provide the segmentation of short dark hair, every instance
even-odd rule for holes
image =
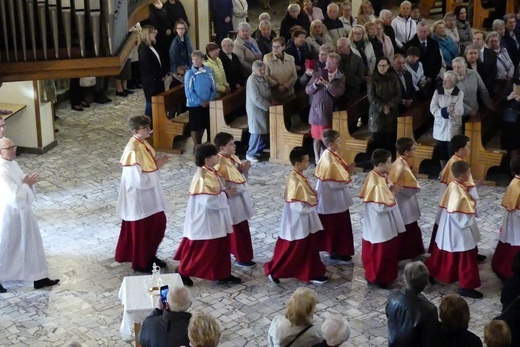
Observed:
[[[302,162],[305,155],[308,155],[308,153],[306,149],[302,147],[298,146],[292,149],[289,156],[290,161],[293,166],[297,163],[300,162]]]
[[[408,48],[406,52],[406,56],[410,56],[411,55],[419,57],[421,56],[421,53],[419,48],[414,46],[412,46]]]
[[[150,126],[150,118],[144,115],[140,115],[138,116],[134,116],[128,119],[128,126],[129,128],[132,132],[139,129],[140,128]]]
[[[455,7],[454,12],[455,15],[457,19],[458,20],[460,13],[460,11],[465,8],[467,12],[467,8],[467,6],[463,5],[459,5]],[[468,13],[466,12],[466,14]]]
[[[214,50],[219,48],[217,44],[213,42],[209,42],[208,44],[207,42],[206,49],[206,54],[209,55],[209,51],[210,52]]]
[[[470,317],[470,313],[468,305],[466,301],[460,296],[456,294],[451,294],[444,296],[439,307],[439,317],[442,322],[449,331],[462,330],[467,330]]]
[[[511,266],[512,271],[515,275],[520,276],[520,251],[518,251],[515,255],[512,262],[512,268]]]
[[[208,143],[207,143],[199,145],[196,149],[195,154],[195,164],[199,167],[201,167],[205,165],[205,159],[206,159],[218,154],[218,150],[216,146],[212,144]]]
[[[322,141],[324,144],[324,145],[328,147],[329,145],[335,141],[340,137],[340,133],[338,131],[331,129],[325,129],[322,134]]]
[[[213,143],[214,141],[215,146],[220,150],[220,147],[225,146],[231,141],[234,139],[232,135],[228,133],[224,132],[219,132],[215,137]]]
[[[470,141],[469,137],[468,137],[464,135],[456,135],[452,137],[450,144],[453,152],[457,152],[461,149],[465,147],[468,142]]]
[[[281,36],[276,36],[278,37],[274,37],[271,42],[273,45],[276,41],[277,42],[282,46],[285,46],[286,44],[285,38]]]
[[[492,320],[491,322],[485,325],[484,332],[484,340],[487,347],[509,347],[511,344],[511,331],[507,323],[503,320]]]
[[[404,155],[407,150],[411,150],[411,149],[414,145],[414,140],[410,138],[406,137],[401,137],[403,138],[399,138],[396,143],[396,149],[399,154]]]
[[[371,160],[372,164],[376,167],[380,164],[383,163],[383,164],[387,162],[388,158],[391,158],[392,155],[391,152],[385,149],[377,149],[372,153]]]
[[[465,161],[461,160],[452,164],[451,169],[452,172],[454,177],[457,178],[461,176],[463,174],[470,170],[470,164]]]
[[[520,156],[516,156],[511,159],[510,164],[511,171],[516,175],[520,175]]]
[[[412,10],[414,10],[419,9],[420,11],[420,6],[417,4],[412,4],[411,9]]]
[[[299,36],[302,35],[307,36],[307,34],[306,30],[302,29],[303,30],[298,29],[296,30],[292,33],[292,37],[294,38]]]

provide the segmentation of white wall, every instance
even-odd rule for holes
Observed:
[[[205,45],[210,42],[209,31],[210,27],[209,2],[208,0],[192,0],[188,1],[183,1],[183,5],[186,11],[189,20],[192,25],[188,33],[189,36],[195,49],[205,49]],[[198,5],[198,12],[199,16],[198,21],[199,42],[196,41],[195,27],[195,5],[196,1]]]

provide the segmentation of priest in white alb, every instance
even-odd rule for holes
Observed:
[[[34,288],[39,289],[57,284],[59,279],[52,280],[48,278],[49,274],[42,240],[36,218],[32,210],[32,204],[35,198],[35,192],[34,185],[39,181],[38,173],[25,174],[15,160],[17,147],[9,138],[1,137],[0,142],[0,277],[1,282],[14,280],[23,281],[34,281]],[[0,284],[0,293],[6,292],[5,288]]]

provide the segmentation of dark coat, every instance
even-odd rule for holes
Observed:
[[[138,338],[141,346],[146,347],[166,347],[189,346],[188,331],[188,327],[192,314],[187,312],[174,312],[166,310],[162,311],[156,308],[143,322]]]
[[[141,81],[146,100],[150,100],[152,96],[159,94],[165,91],[164,83],[162,79],[164,77],[169,66],[161,65],[153,51],[143,42],[138,46],[138,53],[141,76]]]
[[[502,311],[503,313],[515,300],[520,294],[520,275],[514,275],[505,282],[501,295]],[[512,341],[511,346],[518,346],[520,343],[520,301],[516,301],[509,309],[507,314],[505,315],[504,319],[509,326],[511,330],[512,334]],[[516,135],[518,136],[518,132]]]
[[[243,74],[240,61],[236,54],[232,53],[232,60],[221,50],[219,53],[219,57],[221,60],[225,71],[226,79],[232,90],[236,90],[235,89],[236,84],[240,84],[241,86],[245,86],[246,80]]]
[[[339,68],[346,77],[346,81],[345,92],[342,98],[343,102],[351,100],[359,95],[364,86],[364,77],[367,71],[362,59],[351,51],[350,55],[341,55],[341,62]]]
[[[233,4],[232,0],[210,0],[210,10],[212,15],[213,27],[215,34],[226,34],[233,30],[233,24],[231,19],[233,14]],[[230,19],[228,23],[225,22],[225,17],[229,17]]]
[[[401,94],[402,100],[411,100],[416,101],[417,97],[417,95],[413,82],[412,76],[410,72],[405,70],[403,74],[405,82],[404,86],[398,75],[398,77],[401,88]],[[399,110],[401,114],[407,110],[402,103],[399,106]],[[406,84],[406,89],[405,87]]]
[[[416,34],[409,42],[405,44],[403,51],[405,52],[408,48],[413,46],[419,48],[421,51],[421,56],[419,60],[422,64],[424,69],[425,76],[435,82],[442,66],[442,57],[440,51],[439,45],[435,40],[428,36],[426,43],[427,47],[426,50],[426,54],[423,52],[420,40],[418,38]]]
[[[438,321],[438,315],[436,306],[428,301],[423,294],[419,294],[409,289],[404,288],[400,289],[395,289],[390,292],[386,306],[386,315],[388,319],[388,347],[409,347],[422,346],[425,339],[425,329],[428,325]]]
[[[397,117],[399,113],[399,105],[402,101],[401,94],[401,89],[399,79],[393,70],[389,69],[385,75],[381,75],[376,69],[373,74],[367,88],[368,99],[370,104],[369,113],[369,128],[371,132],[389,133],[397,131]],[[383,113],[385,103],[391,106],[391,112],[387,115]]]
[[[390,25],[384,25],[384,32],[391,40],[392,44],[394,48],[394,52],[398,53],[399,51],[400,53],[400,48],[397,46],[396,41],[395,32],[392,26]],[[402,52],[405,53],[407,52]]]
[[[256,41],[260,50],[262,53],[262,55],[266,55],[272,51],[272,42],[273,36],[272,34],[270,38],[266,38],[260,34],[255,37],[253,37]]]
[[[455,331],[449,330],[440,322],[431,322],[426,328],[425,340],[422,346],[425,347],[483,347],[482,342],[478,336],[466,329],[458,330]]]
[[[168,1],[165,2],[164,5],[172,23],[174,25],[177,20],[182,19],[185,21],[188,26],[190,26],[190,23],[187,17],[187,15],[183,6],[180,0],[175,0],[177,1],[173,4]],[[173,31],[175,31],[175,28],[173,28]]]
[[[156,8],[152,3],[149,7],[149,18],[150,24],[154,26],[157,31],[156,39],[156,43],[155,47],[160,55],[162,63],[166,66],[166,69],[169,69],[169,50],[174,37],[173,24],[174,24],[168,14],[164,6],[160,9]],[[171,30],[170,36],[166,34],[167,30]]]
[[[482,70],[478,71],[482,78],[489,92],[493,92],[497,74],[497,54],[495,51],[488,48],[484,48],[484,60],[482,63]]]
[[[304,28],[308,34],[310,26],[309,16],[301,11],[297,19],[292,18],[287,12],[282,20],[280,26],[280,36],[285,37],[286,43],[291,39],[290,30],[294,26],[298,25]]]
[[[298,76],[301,76],[305,71],[305,59],[311,59],[311,50],[309,45],[305,42],[300,47],[296,47],[293,41],[290,41],[286,48],[285,52],[293,56],[295,61],[295,65],[300,67],[300,70],[297,69]],[[298,51],[300,51],[300,55],[298,55]]]
[[[501,45],[507,49],[515,68],[517,68],[520,63],[520,50],[516,44],[516,43],[514,39],[509,32],[509,31],[506,30],[504,37],[502,37],[501,41]],[[520,31],[516,30],[514,31],[517,42],[520,42]]]

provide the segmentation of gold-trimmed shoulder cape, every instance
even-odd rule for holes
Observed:
[[[379,173],[373,170],[368,174],[360,193],[359,197],[362,198],[365,203],[369,203],[372,202],[377,203],[384,204],[388,206],[392,206],[396,205],[395,197],[388,186],[387,182],[386,177]]]
[[[222,184],[218,173],[215,169],[208,167],[204,166],[198,168],[194,176],[190,185],[189,192],[190,195],[197,195],[202,194],[213,195],[217,195],[221,193],[223,189]]]
[[[449,213],[455,213],[474,214],[476,213],[475,202],[472,197],[468,192],[467,187],[463,184],[455,180],[448,185],[448,186],[440,202],[439,207],[444,208]]]
[[[440,175],[441,175],[441,182],[447,185],[449,185],[455,179],[452,172],[451,167],[453,163],[459,161],[464,160],[464,159],[454,154],[447,163],[445,167],[442,171]],[[467,187],[474,187],[475,185],[474,181],[471,175],[470,174],[470,178],[463,184]]]
[[[223,153],[219,153],[219,164],[216,165],[215,168],[218,172],[226,181],[231,182],[238,184],[243,184],[247,182],[244,177],[237,168],[237,165],[241,165],[242,163],[239,158],[234,155],[227,155]]]
[[[411,170],[409,163],[402,157],[398,157],[392,164],[391,168],[388,175],[388,179],[394,186],[397,182],[401,182],[405,188],[420,189],[420,186],[416,178]]]
[[[509,185],[507,189],[502,202],[502,206],[508,210],[506,211],[520,210],[520,176],[515,176]]]
[[[317,206],[317,198],[316,194],[310,185],[307,179],[304,175],[293,169],[290,173],[287,182],[284,195],[284,198],[287,203],[296,202],[298,201],[306,203],[312,206]]]
[[[141,166],[142,172],[153,172],[158,170],[158,168],[155,160],[156,156],[156,152],[150,144],[146,141],[142,141],[136,138],[137,137],[132,137],[125,147],[124,151],[120,160],[120,164],[123,166],[132,166],[137,165]]]
[[[316,178],[322,181],[330,181],[350,183],[351,179],[350,175],[347,169],[349,167],[344,160],[339,155],[328,149],[323,152],[323,153],[316,167],[314,175]]]

